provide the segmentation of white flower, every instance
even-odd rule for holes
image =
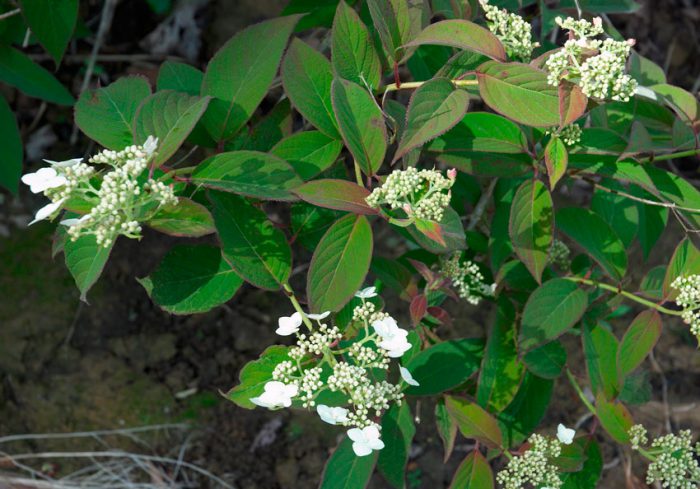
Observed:
[[[296,312],[290,317],[280,317],[278,320],[278,328],[276,331],[277,334],[283,336],[288,336],[293,334],[297,332],[302,323],[302,318],[300,312]]]
[[[347,433],[349,437],[353,442],[352,448],[357,456],[365,456],[370,454],[374,450],[380,450],[384,448],[384,444],[380,438],[380,433],[376,425],[371,425],[361,429],[357,428],[350,429]]]
[[[158,138],[156,138],[153,136],[148,136],[147,140],[145,142],[142,147],[143,147],[144,152],[150,157],[155,151],[157,147],[158,142]]]
[[[52,216],[55,212],[59,210],[66,199],[65,198],[55,202],[48,204],[37,211],[34,220],[29,223],[31,225],[42,220],[44,220]]]
[[[31,192],[35,193],[41,193],[48,189],[59,187],[65,185],[67,181],[65,177],[58,174],[54,168],[48,167],[39,169],[37,172],[23,175],[21,181],[30,187]]]
[[[568,445],[572,443],[575,435],[575,430],[567,428],[567,427],[560,423],[557,429],[557,437],[561,443]]]
[[[70,227],[81,224],[83,222],[89,219],[91,219],[90,218],[89,214],[85,214],[87,215],[84,215],[79,218],[71,218],[60,221],[60,224],[65,226]]]
[[[69,160],[61,161],[55,161],[46,159],[42,160],[52,165],[52,167],[65,168],[74,166],[83,162],[83,158],[74,158]]]
[[[372,286],[361,290],[355,293],[355,297],[357,297],[363,299],[367,299],[372,298],[377,296],[376,289],[376,287]]]
[[[414,379],[412,375],[408,369],[402,366],[399,367],[399,368],[402,379],[409,385],[414,386],[419,386],[420,384]]]
[[[295,384],[288,385],[278,381],[268,381],[264,387],[264,391],[259,397],[251,398],[250,401],[258,406],[265,407],[269,409],[273,409],[281,407],[290,407],[292,402],[292,398],[298,394],[298,388]]]
[[[411,348],[411,344],[407,340],[408,331],[399,328],[396,322],[392,317],[389,316],[381,320],[375,321],[372,324],[375,331],[382,339],[378,344],[379,347],[388,351],[388,356],[392,358],[400,358],[405,352]]]
[[[307,314],[307,317],[313,320],[315,320],[319,321],[324,319],[330,315],[330,311],[326,311],[326,312],[319,314]]]
[[[333,425],[340,424],[348,422],[348,410],[344,408],[340,407],[330,407],[326,405],[321,404],[317,406],[317,412],[320,418],[325,422]]]

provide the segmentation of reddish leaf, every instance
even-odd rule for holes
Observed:
[[[308,182],[295,189],[294,192],[298,197],[305,201],[320,207],[350,212],[357,214],[368,215],[378,214],[377,210],[370,207],[366,204],[365,199],[371,194],[367,189],[349,181],[336,179],[322,179]]]
[[[425,315],[427,310],[427,298],[423,293],[414,297],[411,302],[410,307],[410,313],[413,325],[416,326]]]
[[[588,100],[579,86],[567,81],[562,81],[558,88],[560,124],[563,127],[571,124],[583,115],[587,109]]]
[[[611,402],[606,400],[602,392],[596,397],[596,408],[597,416],[602,426],[610,436],[618,442],[624,444],[629,443],[630,437],[628,431],[633,426],[634,422],[630,413],[626,407],[621,402]]]
[[[439,307],[435,306],[427,307],[427,312],[436,319],[440,322],[445,325],[452,325],[452,319],[450,315],[443,309]]]
[[[448,489],[494,489],[494,479],[492,470],[486,458],[478,451],[474,450],[469,454],[459,466]]]
[[[625,333],[618,350],[617,359],[618,368],[620,372],[620,378],[622,378],[639,366],[653,348],[657,342],[661,333],[662,325],[661,315],[655,310],[651,309],[641,313],[635,318],[630,326]]]
[[[421,219],[416,219],[414,222],[417,230],[430,239],[436,242],[442,246],[446,246],[446,243],[442,234],[442,229],[439,223],[432,221],[425,220]]]
[[[450,396],[446,396],[445,401],[448,411],[457,424],[458,428],[465,437],[477,440],[492,448],[498,448],[502,446],[502,434],[499,425],[494,417],[478,405],[465,399]]]

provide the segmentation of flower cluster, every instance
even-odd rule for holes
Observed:
[[[556,128],[553,128],[546,131],[546,134],[550,134],[561,139],[566,146],[571,146],[575,145],[580,142],[582,134],[582,130],[580,126],[576,124],[570,124],[560,129]]]
[[[565,19],[558,17],[555,22],[562,28],[569,31],[571,37],[565,43],[563,48],[550,56],[546,62],[549,83],[557,87],[561,79],[566,79],[579,84],[584,94],[592,98],[602,100],[609,99],[617,101],[627,101],[634,93],[637,87],[637,82],[625,73],[626,62],[635,40],[617,41],[610,39],[601,40],[593,38],[603,34],[602,20],[596,17],[592,23],[584,19],[576,20],[570,17]]]
[[[677,304],[683,308],[682,317],[685,323],[689,325],[691,333],[700,341],[700,275],[690,275],[688,276],[679,276],[671,283],[671,287],[679,291],[679,293],[676,299]]]
[[[55,217],[69,200],[74,198],[91,206],[88,213],[78,218],[65,219],[60,223],[68,227],[68,234],[73,241],[84,235],[95,235],[97,243],[108,248],[119,235],[135,238],[140,238],[141,228],[139,222],[146,220],[164,206],[178,203],[171,187],[151,178],[143,179],[142,175],[148,167],[157,147],[157,139],[150,136],[142,146],[130,146],[120,151],[105,150],[89,159],[90,165],[83,163],[81,158],[58,162],[46,160],[51,166],[23,176],[22,180],[35,193],[43,192],[52,202],[39,210],[33,222]],[[111,168],[102,177],[101,182],[93,177],[99,176],[95,166],[105,166]]]
[[[518,59],[524,62],[529,62],[534,49],[540,44],[532,41],[531,25],[520,16],[488,4],[488,0],[480,0],[481,6],[484,10],[488,28],[503,44],[509,57]]]
[[[441,273],[450,280],[458,295],[473,305],[478,305],[483,297],[493,297],[496,287],[495,283],[489,284],[485,283],[485,279],[477,264],[471,261],[460,263],[461,253],[457,252],[447,259],[441,262]]]
[[[567,270],[571,267],[570,250],[566,244],[560,240],[554,239],[550,248],[548,258],[549,263],[558,267],[563,270]]]
[[[670,434],[654,439],[648,448],[643,447],[647,442],[646,429],[640,425],[635,425],[629,431],[632,441],[632,447],[644,454],[652,460],[648,468],[646,482],[651,485],[657,480],[663,488],[678,489],[695,489],[700,478],[700,466],[696,458],[700,453],[700,444],[692,445],[691,432],[687,430],[681,431],[678,435]]]
[[[403,209],[409,216],[414,218],[439,222],[442,220],[445,208],[449,205],[451,196],[450,190],[456,177],[456,170],[448,170],[448,177],[443,176],[441,172],[434,170],[417,170],[414,166],[404,170],[396,170],[389,175],[383,185],[375,189],[366,199],[367,204],[372,207],[377,208],[384,204],[393,209]]]
[[[512,458],[504,470],[498,473],[497,480],[505,489],[524,489],[529,484],[535,488],[559,489],[562,484],[558,474],[558,468],[553,464],[553,460],[560,455],[562,442],[557,439],[551,439],[538,434],[533,434],[529,440],[530,447],[521,455]]]
[[[364,456],[384,447],[377,419],[390,407],[392,402],[401,403],[403,398],[403,384],[414,386],[419,385],[406,368],[398,367],[402,383],[396,384],[376,378],[376,371],[389,371],[391,358],[401,358],[411,347],[406,330],[402,329],[390,315],[380,311],[369,300],[377,295],[374,286],[360,291],[355,295],[362,301],[354,310],[353,319],[361,333],[348,345],[341,345],[343,335],[338,328],[323,322],[331,313],[315,314],[295,313],[291,316],[279,318],[276,332],[283,336],[296,335],[296,345],[289,349],[288,358],[274,366],[271,380],[267,382],[261,395],[250,399],[254,404],[271,409],[290,407],[296,399],[304,408],[315,408],[320,418],[329,424],[346,426],[356,455]],[[330,406],[317,402],[324,392],[334,393],[347,400],[344,406]],[[302,324],[308,329],[308,333],[301,332]]]

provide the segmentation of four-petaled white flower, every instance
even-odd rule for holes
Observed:
[[[30,226],[35,223],[48,218],[55,214],[62,206],[66,199],[65,198],[55,202],[48,204],[37,211],[34,220],[29,223]]]
[[[307,314],[307,317],[313,320],[315,320],[319,321],[324,319],[330,315],[330,311],[326,311],[326,312],[319,314]]]
[[[355,296],[362,299],[367,299],[372,298],[377,296],[376,287],[372,286],[361,290],[355,293]]]
[[[357,456],[365,456],[370,454],[374,450],[380,450],[384,448],[384,444],[380,437],[380,433],[376,425],[371,425],[361,429],[357,428],[350,429],[347,433],[349,437],[353,442],[352,448]]]
[[[155,136],[150,135],[147,139],[143,145],[143,149],[149,157],[154,153],[157,147],[158,142],[158,138],[153,137]]]
[[[379,347],[388,351],[388,356],[392,358],[400,358],[405,352],[411,348],[411,344],[407,340],[408,331],[399,328],[395,320],[390,316],[380,320],[373,322],[372,325],[375,331],[382,339],[378,344]]]
[[[298,394],[298,387],[293,384],[288,385],[278,381],[268,381],[264,387],[264,391],[259,397],[251,398],[250,401],[256,405],[270,409],[274,409],[282,407],[290,407],[292,403],[292,398]]]
[[[58,173],[54,168],[50,167],[40,168],[36,173],[29,173],[22,176],[21,181],[30,187],[31,193],[41,193],[49,189],[64,186],[67,182],[66,178]]]
[[[295,312],[291,317],[280,317],[278,320],[278,327],[276,331],[277,334],[283,336],[288,336],[296,333],[299,329],[302,323],[302,317],[299,312]]]
[[[399,366],[400,374],[402,378],[408,385],[415,386],[419,386],[420,384],[414,379],[412,375],[408,369],[402,366]]]
[[[333,425],[340,424],[344,423],[349,421],[348,416],[349,411],[347,409],[340,407],[330,407],[326,405],[320,404],[317,407],[317,412],[320,418],[325,422]]]
[[[575,430],[568,428],[564,425],[560,423],[557,429],[557,437],[561,443],[568,445],[572,443],[575,435]]]

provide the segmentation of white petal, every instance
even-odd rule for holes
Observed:
[[[282,336],[288,336],[297,332],[300,326],[302,321],[300,313],[296,313],[290,317],[280,317],[278,320],[278,328],[276,331],[276,333]]]
[[[41,193],[48,189],[58,187],[65,185],[66,181],[65,177],[58,175],[54,169],[49,167],[39,169],[37,172],[23,175],[21,181],[30,187],[30,190],[34,193]]]
[[[155,151],[157,147],[158,143],[158,139],[151,135],[147,139],[143,145],[144,150],[149,156],[153,154]]]
[[[364,441],[365,439],[364,435],[362,430],[358,428],[352,428],[347,431],[348,437],[353,441],[357,442]]]
[[[68,218],[70,219],[65,219],[59,222],[61,223],[59,224],[69,227],[77,225],[80,221],[80,219],[76,218]]]
[[[80,163],[83,161],[83,158],[74,158],[69,160],[61,161],[55,161],[46,159],[42,160],[50,164],[54,167],[63,168],[70,167]]]
[[[372,450],[366,443],[360,442],[354,442],[352,446],[353,450],[356,455],[361,457],[364,456],[371,454]]]
[[[557,437],[561,443],[567,444],[567,445],[572,443],[575,435],[575,430],[567,428],[567,427],[560,423],[557,429]]]
[[[38,210],[35,216],[35,219],[28,224],[31,225],[39,221],[44,220],[52,216],[55,212],[59,210],[66,199],[65,198],[56,202],[50,203]]]
[[[356,292],[355,296],[359,298],[367,299],[370,298],[377,296],[376,289],[376,287],[372,286],[371,286]]]
[[[319,321],[324,319],[330,315],[330,311],[326,311],[326,312],[319,314],[307,314],[307,317],[313,320],[317,320]]]
[[[414,386],[419,386],[420,384],[414,379],[412,375],[408,369],[402,366],[399,367],[399,368],[402,379],[409,385]]]

